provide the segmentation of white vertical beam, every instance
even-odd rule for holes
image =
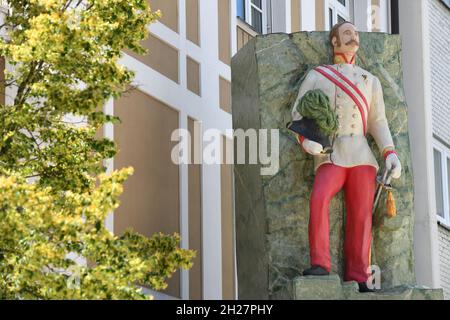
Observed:
[[[205,80],[203,83],[208,84],[207,90],[202,90],[202,98],[210,104],[208,109],[219,109],[219,93],[217,68],[219,64],[223,64],[219,59],[218,24],[218,6],[217,1],[205,0],[199,0],[199,4],[202,12],[204,13],[203,17],[203,26],[206,26],[201,31],[203,57],[202,74]],[[206,117],[199,117],[198,119],[205,120]]]
[[[316,22],[315,18],[316,16],[316,12],[315,1],[307,0],[301,0],[301,30],[304,31],[312,31],[316,30]]]
[[[371,0],[355,0],[354,2],[353,0],[354,6],[354,22],[356,26],[359,31],[364,31],[368,32],[372,31],[371,14]]]
[[[189,215],[188,204],[189,206],[188,191],[189,186],[188,177],[188,164],[179,164],[180,183],[179,187],[180,201],[180,234],[181,240],[180,247],[184,249],[189,249]],[[185,300],[189,298],[189,271],[182,269],[181,272],[181,298]],[[186,130],[188,129],[188,122],[186,113],[182,110],[179,114],[179,128]],[[192,143],[192,136],[191,141]]]
[[[287,33],[291,33],[292,31],[292,11],[291,0],[286,0],[285,3],[285,32]]]
[[[202,164],[202,206],[203,254],[204,269],[203,284],[204,299],[222,299],[222,266],[221,223],[221,178],[220,165],[216,164]]]
[[[179,13],[178,17],[179,19],[179,41],[177,46],[179,51],[179,83],[182,90],[187,88],[186,60],[187,52],[187,47],[186,42],[187,44],[186,33],[186,6],[185,0],[179,0]]]
[[[179,171],[180,175],[179,180],[180,204],[180,247],[184,249],[189,249],[189,223],[188,200],[188,164],[179,164]],[[187,81],[186,62],[187,52],[186,43],[187,43],[186,36],[186,0],[179,0],[179,32],[180,36],[179,51],[179,77],[182,90],[187,88]],[[189,271],[182,269],[180,276],[180,282],[181,299],[189,299]],[[187,114],[182,110],[179,114],[179,128],[187,130]]]
[[[103,128],[103,134],[104,138],[107,138],[114,141],[114,125],[111,123],[106,123]],[[114,232],[114,213],[112,212],[105,218],[105,226],[110,232]],[[114,99],[109,99],[103,108],[103,112],[108,115],[114,115]],[[114,170],[114,160],[115,159],[112,158],[104,160],[104,165],[106,168],[106,173],[109,174]]]
[[[325,30],[331,30],[332,26],[330,26],[329,15],[329,10],[331,6],[330,4],[330,0],[323,0],[323,9],[322,16],[323,14],[324,24]],[[336,10],[334,7],[334,14],[336,14]]]
[[[237,3],[235,0],[231,0],[230,3],[230,10],[231,28],[230,33],[231,31],[231,56],[232,58],[237,51],[237,34],[236,30],[237,26],[237,20],[236,15],[237,17]]]
[[[280,32],[287,33],[291,32],[291,0],[281,1],[277,1],[272,1],[272,33]]]
[[[270,32],[269,31],[268,16],[269,16],[267,10],[269,6],[268,5],[267,0],[263,0],[261,1],[262,15],[262,34],[266,34]],[[233,2],[235,2],[234,0]]]
[[[248,23],[246,24],[252,25],[251,18],[251,0],[246,0],[244,1],[245,9],[245,21]],[[217,0],[219,1],[221,0]]]
[[[203,295],[204,299],[222,299],[222,293],[221,222],[220,173],[220,166],[203,164],[201,180],[202,182],[202,229],[203,281]],[[203,98],[207,103],[202,107],[205,108],[204,115],[198,118],[203,121],[203,129],[206,130],[214,125],[214,118],[218,118],[216,112],[220,110],[219,105],[219,83],[218,34],[218,2],[209,0],[200,0],[201,12],[206,13],[201,17],[204,19],[203,25],[208,27],[202,28],[202,49],[205,54],[205,59],[203,67],[204,71],[201,75],[205,77],[205,82],[208,86],[208,90],[202,90]],[[231,18],[236,18],[236,11],[231,12]],[[233,4],[232,8],[236,8]],[[231,32],[236,32],[235,29]],[[209,110],[214,111],[210,113]]]
[[[417,0],[399,0],[400,32],[403,43],[403,61],[405,85],[405,91],[408,107],[409,133],[410,137],[414,179],[414,203],[415,213],[414,246],[416,279],[418,284],[436,288],[440,286],[439,272],[438,237],[434,180],[432,141],[432,128],[430,74],[429,34],[427,1]]]
[[[388,12],[389,5],[388,4],[389,1],[387,0],[380,0],[380,9],[379,7],[380,13],[380,32],[389,32],[389,18],[390,16]]]

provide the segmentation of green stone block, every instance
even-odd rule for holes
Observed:
[[[304,277],[299,277],[293,280],[294,284],[293,286],[294,290],[293,296],[295,300],[335,300],[344,298],[342,285],[340,279],[337,275],[331,275],[329,276],[324,276],[316,277],[312,276]]]
[[[393,288],[367,293],[360,293],[357,282],[353,281],[349,282],[341,282],[339,276],[335,275],[312,277],[311,276],[305,277],[301,276],[296,278],[292,281],[292,296],[294,300],[443,300],[443,289],[431,289],[408,285],[400,286]]]
[[[443,300],[444,298],[442,289],[429,289],[421,288],[414,286],[401,286],[393,288],[386,290],[381,290],[380,292],[368,293],[359,293],[358,290],[353,288],[344,290],[344,296],[346,300]]]
[[[302,152],[293,135],[284,127],[291,119],[291,107],[306,71],[320,64],[331,64],[331,48],[328,43],[328,32],[301,32],[292,34],[273,34],[258,36],[250,41],[232,58],[232,108],[234,129],[280,129],[280,170],[275,176],[260,176],[260,165],[234,165],[237,268],[240,299],[293,299],[292,280],[298,277],[304,268],[310,267],[308,241],[309,198],[314,178],[312,157]],[[368,33],[360,32],[361,44],[357,64],[379,78],[383,87],[387,118],[403,168],[402,178],[393,182],[398,211],[396,218],[388,219],[384,211],[385,195],[381,197],[379,209],[374,216],[372,255],[372,264],[380,266],[383,289],[415,284],[413,250],[413,180],[407,120],[407,108],[403,89],[400,36],[381,33]],[[332,262],[332,273],[343,277],[344,259],[343,251],[345,216],[345,207],[342,191],[332,201],[330,211],[330,250]],[[380,154],[371,137],[370,140],[375,155]],[[383,166],[383,160],[378,158],[379,164]]]

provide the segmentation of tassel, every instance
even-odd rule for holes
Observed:
[[[390,218],[392,218],[396,216],[396,208],[395,199],[393,195],[392,191],[389,190],[387,196],[386,202],[387,216]]]

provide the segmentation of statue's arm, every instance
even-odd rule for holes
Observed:
[[[300,120],[302,119],[302,115],[297,111],[297,105],[301,100],[306,93],[311,90],[314,90],[316,83],[316,76],[315,71],[311,70],[307,74],[300,87],[296,98],[292,106],[292,117],[293,121]],[[314,155],[320,154],[323,150],[323,146],[313,141],[311,141],[299,134],[297,134],[297,142],[301,145],[303,150],[307,153]]]
[[[385,105],[383,95],[382,87],[379,79],[375,77],[373,82],[372,93],[372,100],[370,106],[368,121],[368,132],[374,139],[379,149],[382,154],[387,150],[393,149],[395,148],[389,127],[385,112]]]

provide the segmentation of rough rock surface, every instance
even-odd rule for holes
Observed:
[[[292,295],[295,300],[443,300],[443,289],[432,289],[408,285],[400,286],[386,290],[381,290],[371,293],[360,293],[357,282],[347,282],[341,283],[340,278],[336,275],[321,277],[298,277],[293,280],[293,291]]]

